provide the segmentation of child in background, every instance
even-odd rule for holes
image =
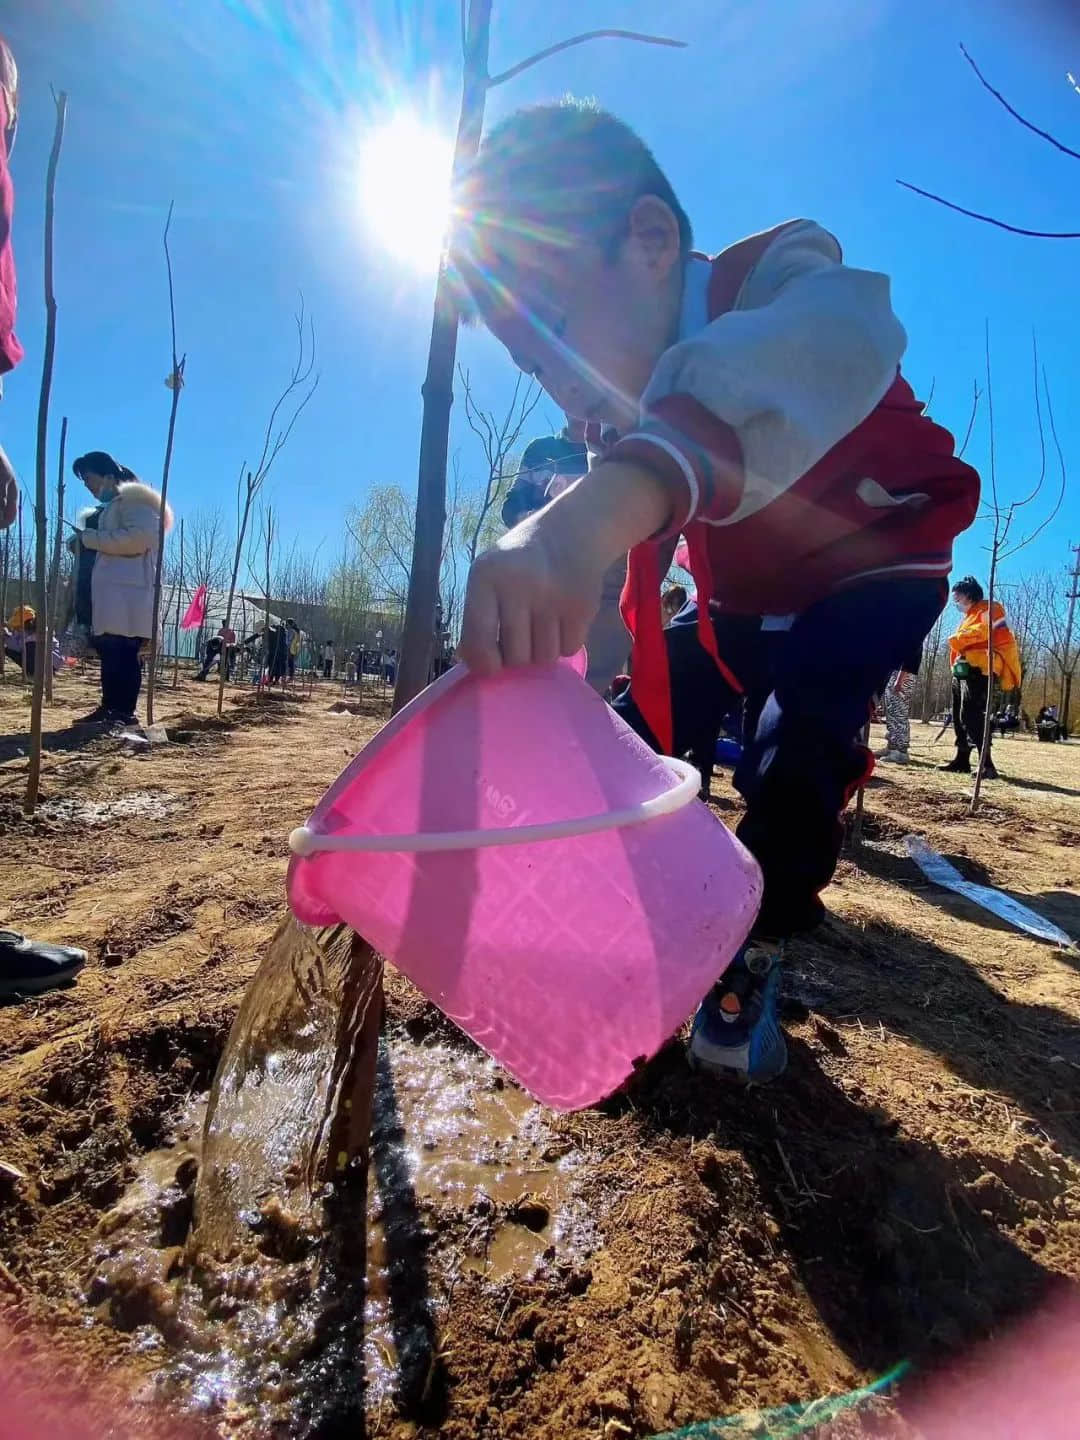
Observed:
[[[557,475],[575,479],[588,472],[588,453],[585,443],[573,441],[565,430],[558,435],[543,436],[530,441],[522,455],[518,470],[502,505],[501,518],[507,529],[512,528],[544,506],[554,495],[548,492]]]
[[[680,584],[673,584],[663,591],[661,606],[663,619],[665,627],[673,622],[688,603],[688,595],[685,587]]]
[[[753,1082],[773,1078],[787,1061],[776,1009],[782,939],[822,918],[818,893],[833,875],[841,840],[840,811],[873,762],[856,738],[887,678],[923,640],[944,604],[953,539],[976,515],[979,477],[955,456],[952,436],[931,421],[898,371],[907,337],[892,311],[887,277],[843,265],[837,240],[811,221],[791,221],[731,246],[712,259],[693,251],[690,222],[648,148],[625,124],[593,107],[567,102],[516,112],[490,133],[456,197],[450,257],[488,327],[566,413],[622,435],[585,476],[477,559],[469,579],[460,653],[477,672],[554,659],[581,646],[609,566],[630,551],[622,611],[633,638],[630,692],[616,706],[657,749],[674,754],[702,702],[732,708],[743,691],[769,695],[734,778],[748,805],[738,833],[762,866],[766,891],[754,935],[698,1010],[690,1046],[694,1064]],[[662,627],[660,587],[673,537],[684,532],[699,602],[698,625]]]
[[[573,439],[569,425],[560,435],[542,437],[531,441],[524,451],[519,469],[502,508],[503,523],[512,528],[562,493],[575,480],[588,473],[589,457],[585,441]],[[598,608],[584,640],[588,659],[587,682],[602,695],[609,695],[618,674],[626,664],[629,648],[629,637],[619,612],[619,602],[626,575],[626,558],[621,556],[604,575]]]
[[[288,679],[290,683],[294,682],[297,662],[301,648],[301,633],[296,620],[291,618],[286,620],[286,637],[288,645],[287,666]]]
[[[25,605],[16,608],[4,630],[4,646],[6,655],[21,666],[25,655],[26,676],[31,677],[35,674],[37,647],[37,626],[36,613],[32,607]],[[63,667],[63,659],[57,639],[53,636],[51,660],[53,674],[58,673]]]
[[[882,697],[886,729],[886,749],[876,757],[887,763],[908,764],[910,759],[910,706],[922,660],[921,646],[919,652],[890,676]]]

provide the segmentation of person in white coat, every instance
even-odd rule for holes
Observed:
[[[102,704],[77,724],[133,724],[143,675],[140,651],[153,633],[154,576],[162,503],[161,496],[105,452],[90,452],[73,461],[73,470],[97,501],[104,502],[96,528],[81,531],[78,543],[95,553],[91,581],[91,624],[94,646],[101,658]],[[165,527],[171,529],[172,515],[166,506]]]

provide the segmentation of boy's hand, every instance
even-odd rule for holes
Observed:
[[[513,529],[475,562],[469,575],[459,655],[478,674],[492,674],[503,667],[548,662],[576,653],[584,644],[586,633],[599,605],[603,574],[620,555],[664,526],[672,506],[664,485],[646,470],[605,462],[538,513]]]

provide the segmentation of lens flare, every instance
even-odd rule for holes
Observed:
[[[449,138],[404,110],[364,134],[359,146],[360,200],[363,223],[373,238],[402,264],[422,273],[436,270],[445,239],[449,215],[452,144]]]

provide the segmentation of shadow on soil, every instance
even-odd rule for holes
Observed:
[[[1015,777],[1002,773],[998,781],[990,782],[994,785],[1004,783],[1013,788],[1030,790],[1072,797],[1080,797],[1080,790],[1051,783],[1027,778]]]
[[[1080,1033],[1070,1017],[1051,1006],[1010,1002],[959,955],[901,929],[872,924],[860,929],[831,916],[810,941],[794,946],[794,967],[805,966],[815,991],[814,1009],[840,1023],[858,1017],[863,1023],[878,1024],[940,1056],[951,1070],[974,1088],[1009,1095],[1034,1117],[1043,1131],[1073,1157],[1080,1157],[1080,1117],[1077,1113],[1072,1065],[1049,1064],[1052,1056],[1080,1065]]]
[[[877,878],[903,887],[947,913],[985,928],[1013,935],[1020,934],[1014,926],[963,896],[932,884],[909,856],[896,854],[875,844],[865,844],[849,856],[859,869]],[[1075,941],[1080,940],[1080,896],[1070,891],[1046,891],[1039,894],[1023,894],[997,887],[1001,893],[1043,916],[1070,934]],[[993,886],[993,880],[985,864],[966,856],[945,853],[943,857],[956,868],[965,879],[977,884]],[[1076,963],[1075,957],[1059,951],[1057,955],[1068,963]],[[1048,953],[1054,953],[1053,947],[1047,944]]]
[[[70,752],[87,748],[90,744],[103,738],[100,730],[80,727],[67,727],[63,729],[42,732],[42,748],[44,752]],[[0,764],[15,759],[27,759],[29,748],[29,734],[27,730],[0,735]],[[29,712],[27,712],[27,727],[29,727]]]
[[[926,1365],[988,1333],[1009,1316],[1036,1304],[1051,1277],[1002,1231],[1020,1222],[1025,1190],[1050,1205],[1064,1184],[1054,1172],[1041,1173],[966,1150],[949,1155],[901,1133],[899,1120],[879,1110],[856,1084],[839,1085],[822,1067],[821,1059],[847,1053],[842,1031],[821,1018],[815,1021],[823,1052],[798,1039],[791,1041],[789,1071],[775,1087],[741,1092],[703,1085],[686,1067],[680,1047],[669,1046],[646,1071],[628,1097],[648,1140],[658,1132],[712,1142],[746,1156],[815,1307],[853,1362],[880,1372],[905,1357]],[[885,1027],[938,1054],[973,1087],[1011,1096],[1040,1120],[1027,1134],[1046,1133],[1073,1155],[1080,1153],[1072,1068],[1047,1064],[1054,1054],[1080,1061],[1080,1041],[1069,1019],[1050,1007],[1008,1004],[957,956],[901,931],[859,930],[831,918],[810,942],[793,946],[791,977],[819,1017]],[[715,1189],[724,1190],[723,1172],[716,1172]],[[788,1007],[806,1019],[807,1006]]]

